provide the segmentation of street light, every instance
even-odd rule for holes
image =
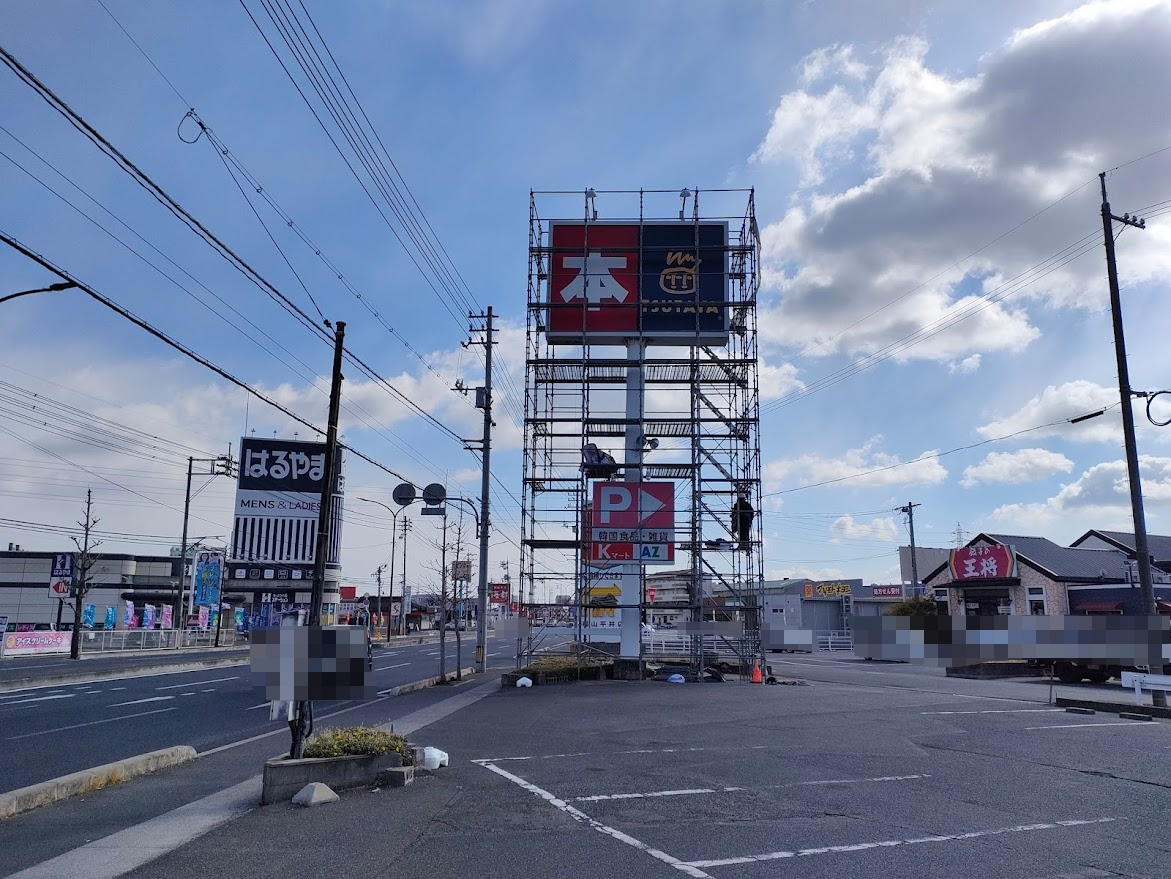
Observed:
[[[22,291],[4,296],[0,298],[0,304],[19,297],[45,292],[55,292],[77,287],[78,284],[71,282],[60,282],[45,287]]]
[[[392,515],[392,533],[390,567],[389,588],[389,595],[392,611],[393,607],[394,569],[395,564],[397,529],[397,516],[406,506],[400,506],[397,510],[379,501],[360,497],[357,500],[381,506]],[[392,614],[388,615],[387,624],[387,644],[391,637]],[[406,606],[400,606],[400,619],[405,624],[407,610]],[[405,569],[403,573],[405,580]],[[403,603],[405,605],[405,595]]]

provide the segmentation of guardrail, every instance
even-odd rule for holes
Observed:
[[[118,630],[84,630],[80,641],[81,651],[86,653],[155,650],[169,650],[199,647],[211,647],[216,645],[216,633],[214,629],[198,630],[122,629]],[[247,642],[246,637],[238,635],[234,628],[219,631],[219,647],[228,647]]]
[[[852,651],[854,644],[853,636],[851,632],[833,632],[818,636],[818,646],[820,650],[833,651]]]

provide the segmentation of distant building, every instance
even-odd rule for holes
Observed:
[[[950,548],[942,548],[920,547],[916,546],[915,551],[915,557],[920,583],[922,583],[927,573],[936,569],[942,564],[946,564],[950,554]],[[901,580],[902,584],[911,584],[913,580],[911,560],[911,550],[909,546],[902,546],[898,548]]]

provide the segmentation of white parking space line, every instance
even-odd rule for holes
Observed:
[[[173,706],[139,713],[77,724],[31,733],[10,737],[6,740],[12,741],[43,736],[48,734],[97,725],[179,710]]]
[[[379,671],[392,669],[399,668],[411,665],[410,661],[397,664],[385,666],[375,668],[375,671]]]
[[[1036,726],[1024,728],[1028,730],[1061,729],[1096,727],[1119,726],[1142,726],[1154,728],[1160,728],[1160,724],[1147,721],[1123,721],[1119,722],[1107,722],[1076,724]]]
[[[991,714],[1045,712],[1064,712],[1065,708],[1039,708],[1035,709],[995,709],[979,710],[957,711],[929,711],[919,712],[923,715],[958,715]]]
[[[114,704],[106,707],[120,707],[141,704],[170,700],[176,698],[172,695],[162,696],[151,697]]]
[[[551,805],[592,828],[619,841],[638,849],[696,879],[711,879],[711,875],[691,864],[687,864],[624,833],[596,820],[547,791],[491,763],[480,763],[483,767],[512,782],[527,791],[543,799]]]
[[[18,705],[62,699],[72,698],[76,695],[71,693],[69,694],[63,694],[28,698],[4,703],[0,703],[0,707],[6,707],[14,705]]]
[[[1085,820],[1077,819],[1032,824],[951,835],[943,835],[829,846],[789,851],[779,851],[741,857],[686,862],[683,866],[708,868],[835,853],[848,853],[872,849],[937,842],[960,841],[1012,833],[1020,833],[1113,822],[1116,818],[1097,818]]]
[[[571,798],[577,802],[592,802],[612,800],[621,800],[707,794],[723,792],[744,791],[742,787],[725,787],[723,788],[712,788],[690,789],[660,791],[641,793],[628,793],[586,796],[582,796]]]
[[[179,689],[193,686],[237,680],[241,676],[227,677],[202,681],[193,681],[180,684],[171,685],[160,687],[156,687],[156,690],[163,691],[173,689]]]
[[[805,786],[839,784],[874,783],[889,782],[930,778],[930,774],[912,774],[914,775],[888,776],[867,778],[847,779],[817,780],[788,783],[782,786]]]
[[[545,760],[597,755],[609,756],[627,754],[687,753],[714,750],[727,751],[722,748],[694,747],[678,747],[661,749],[637,749],[603,752],[574,752],[544,755],[516,756],[510,756],[487,758],[476,758],[469,761],[475,763],[496,763],[510,761]],[[751,750],[782,749],[784,745],[753,745],[746,748]]]
[[[255,710],[261,708],[267,707],[271,705],[271,702],[266,702],[244,709],[247,711]]]

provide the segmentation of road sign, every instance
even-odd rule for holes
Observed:
[[[395,502],[401,506],[405,506],[413,503],[416,497],[415,486],[410,483],[401,483],[392,491],[392,497]]]
[[[74,554],[64,553],[62,554],[54,554],[48,593],[48,597],[60,599],[69,598],[72,594],[74,570]]]
[[[594,527],[610,529],[646,528],[651,529],[672,529],[674,522],[674,482],[595,482],[593,494]]]

